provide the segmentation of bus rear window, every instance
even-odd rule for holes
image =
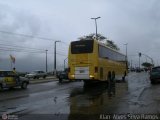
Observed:
[[[88,53],[92,53],[93,51],[93,42],[95,41],[91,40],[85,40],[83,41],[75,41],[71,43],[71,53],[74,54]]]

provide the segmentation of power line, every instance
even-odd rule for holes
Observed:
[[[4,44],[0,43],[0,47],[9,46],[15,48],[24,48],[34,50],[45,51],[47,49],[41,49],[29,47],[22,46],[12,45]],[[59,48],[61,49],[57,51],[66,51],[66,49],[63,49]]]
[[[4,46],[0,46],[0,48],[11,50],[20,50],[33,51],[44,52],[46,50],[42,50],[34,49],[25,48],[19,47],[21,48],[16,47]]]
[[[40,49],[28,47],[20,46],[12,45],[2,44],[0,42],[0,45],[2,45],[2,47],[7,46],[14,47],[18,48],[16,47],[29,49],[44,51],[45,50],[41,49]],[[0,46],[0,47],[1,47],[1,46]]]
[[[11,48],[11,49],[6,48],[8,49],[4,48],[0,48],[1,51],[5,51],[12,52],[10,51],[18,52],[31,53],[37,53],[44,54],[46,52],[44,51],[30,51],[19,49],[15,49]],[[66,56],[68,55],[61,53],[56,53],[57,55]],[[49,54],[53,54],[55,53],[49,52],[47,53]]]
[[[59,53],[55,53],[62,56],[67,56],[67,55]]]
[[[60,42],[66,45],[69,46],[69,44],[65,42],[62,41]]]
[[[68,55],[61,53],[56,53],[57,55],[66,56]],[[53,54],[55,53],[49,52],[47,53],[49,54]]]
[[[40,52],[44,52],[46,50],[33,48],[27,47],[18,46],[10,45],[0,44],[0,45],[4,45],[2,46],[0,46],[0,48],[2,48],[12,50],[24,50],[31,51],[35,51],[38,52],[36,51]],[[64,54],[66,53],[61,53],[64,51],[62,50],[58,50],[58,52],[62,52],[60,53]]]
[[[45,40],[54,41],[56,41],[50,38],[41,37],[30,35],[29,35],[18,33],[9,32],[0,30],[1,33],[7,34],[20,36],[32,38],[35,38]]]
[[[16,33],[5,31],[0,30],[0,32],[6,34],[19,36],[26,37],[39,39],[51,41],[56,41],[56,40],[49,38],[42,37],[30,35],[18,33]],[[69,44],[63,41],[60,42],[64,44],[68,46],[69,46]]]
[[[24,51],[13,49],[6,49],[0,48],[1,51],[5,51],[12,52],[10,51],[19,52],[32,53],[43,53],[44,55],[45,52],[32,51],[26,51],[22,50]]]

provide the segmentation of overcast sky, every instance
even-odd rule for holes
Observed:
[[[57,43],[57,65],[58,69],[63,69],[64,60],[67,56],[69,41],[73,41],[82,36],[95,32],[95,26],[94,22],[90,17],[96,17],[100,16],[101,18],[97,20],[98,28],[98,33],[99,33],[114,41],[120,48],[122,53],[125,53],[125,43],[128,43],[128,55],[129,61],[133,60],[132,61],[133,66],[138,66],[138,51],[151,57],[153,57],[155,64],[160,64],[160,57],[159,53],[160,45],[160,19],[160,0],[0,0],[0,65],[0,69],[10,69],[11,67],[9,56],[10,54],[16,57],[16,62],[15,67],[20,71],[45,70],[45,50],[48,49],[48,64],[49,70],[53,70],[54,54],[53,56],[54,46],[54,40],[60,40],[63,42]],[[1,31],[30,35],[40,37],[53,39],[53,41],[49,40],[40,39],[29,37],[20,36],[11,34],[4,33]],[[147,61],[150,62],[150,59],[142,57],[141,61],[143,62]],[[5,51],[10,49],[10,51]]]

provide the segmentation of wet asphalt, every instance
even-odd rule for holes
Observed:
[[[84,85],[83,81],[73,82],[64,81],[63,83],[58,83],[58,81],[44,83],[34,84],[29,85],[27,90],[23,90],[19,88],[15,88],[11,90],[5,90],[0,92],[0,114],[2,115],[5,113],[11,115],[8,117],[14,117],[19,119],[17,120],[46,120],[44,119],[51,120],[57,119],[62,120],[89,119],[101,119],[101,114],[109,114],[113,113],[120,114],[156,114],[160,113],[160,84],[151,85],[149,79],[149,74],[144,72],[138,73],[129,73],[126,82],[117,82],[115,89],[115,95],[109,93],[108,88],[108,83],[96,83],[89,85]]]

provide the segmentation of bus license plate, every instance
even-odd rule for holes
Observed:
[[[80,73],[84,73],[84,70],[80,70]]]

